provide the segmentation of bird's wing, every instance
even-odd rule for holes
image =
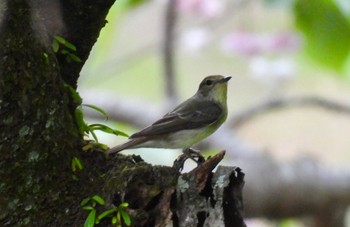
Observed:
[[[184,105],[180,106],[171,112],[167,114],[162,118],[154,123],[150,126],[130,136],[130,138],[136,138],[146,136],[153,136],[175,132],[179,130],[186,129],[191,129],[200,128],[210,124],[216,121],[223,112],[222,108],[217,104],[213,102],[207,101],[202,101],[192,105]]]

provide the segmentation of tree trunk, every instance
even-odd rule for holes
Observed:
[[[52,50],[53,31],[49,30],[52,26],[43,22],[51,22],[55,24],[59,18],[54,18],[45,10],[60,10],[54,6],[60,6],[60,1],[49,1],[54,5],[41,1],[9,0],[0,2],[0,128],[0,180],[0,226],[21,226],[27,224],[34,226],[71,226],[75,215],[81,210],[79,206],[80,200],[91,193],[90,187],[86,190],[80,190],[82,184],[93,185],[91,181],[83,177],[86,181],[81,182],[74,180],[70,165],[74,156],[78,156],[83,140],[79,133],[73,114],[77,104],[71,99],[69,90],[65,87],[65,83],[74,87],[83,63],[77,62],[69,62],[62,56]],[[81,28],[81,35],[85,35],[84,30],[88,30],[90,37],[81,42],[77,41],[78,54],[85,61],[98,35],[99,31],[105,22],[105,16],[113,1],[104,1],[103,6],[93,8],[101,15],[95,17],[92,26],[82,19],[90,12],[86,11],[78,18],[74,18],[77,24],[86,22],[86,27]],[[68,8],[71,20],[78,13],[71,13],[71,8],[80,9],[91,6],[92,2],[80,3],[66,3],[61,5],[62,15],[68,14]],[[75,29],[68,27],[65,31],[67,39],[78,36]]]

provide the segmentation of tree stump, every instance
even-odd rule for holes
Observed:
[[[227,167],[219,166],[215,172],[212,171],[224,157],[225,152],[223,151],[210,158],[203,163],[188,173],[181,174],[174,168],[162,166],[153,166],[144,162],[139,156],[129,156],[117,155],[113,159],[116,163],[114,169],[110,171],[104,188],[104,192],[107,198],[107,206],[117,206],[122,202],[128,202],[129,206],[126,211],[131,215],[132,226],[138,226],[142,227],[151,226],[160,227],[169,225],[171,222],[174,227],[193,226],[213,226],[241,227],[246,226],[243,220],[243,208],[242,191],[244,184],[244,175],[238,167]]]

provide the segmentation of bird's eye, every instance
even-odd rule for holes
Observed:
[[[207,80],[206,81],[206,85],[210,86],[211,85],[213,84],[213,81],[209,79]]]

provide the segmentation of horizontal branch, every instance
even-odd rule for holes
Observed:
[[[321,97],[315,96],[304,96],[300,97],[291,97],[287,98],[285,97],[273,99],[259,104],[252,107],[244,110],[240,113],[236,114],[229,123],[229,125],[235,128],[240,126],[247,122],[253,118],[258,116],[269,111],[286,108],[295,107],[317,107],[325,109],[334,112],[346,114],[350,115],[350,105],[343,104],[336,101]]]

